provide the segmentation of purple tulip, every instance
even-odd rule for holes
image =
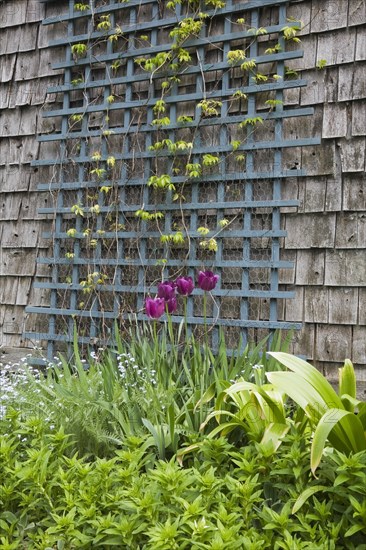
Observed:
[[[146,314],[151,318],[158,319],[164,314],[165,310],[165,303],[164,299],[159,297],[155,298],[152,298],[148,297],[145,301],[145,306]]]
[[[173,296],[165,302],[166,307],[169,314],[170,314],[174,313],[177,309],[177,300],[176,296]]]
[[[194,283],[192,277],[178,277],[175,282],[177,290],[177,291],[180,295],[187,296],[191,294],[192,294],[194,287]]]
[[[159,283],[158,286],[158,291],[157,293],[159,298],[163,298],[166,302],[175,296],[175,282],[166,281],[165,282]]]
[[[198,285],[202,290],[206,291],[210,291],[214,289],[219,279],[219,276],[211,271],[200,271],[198,275]]]

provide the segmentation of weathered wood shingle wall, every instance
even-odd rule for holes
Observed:
[[[366,378],[366,256],[365,252],[366,220],[365,140],[366,130],[366,5],[364,0],[297,0],[290,2],[290,13],[296,19],[302,19],[304,26],[301,35],[304,58],[293,63],[292,68],[300,71],[308,81],[308,87],[288,92],[287,104],[314,106],[316,114],[298,126],[294,118],[286,127],[287,136],[293,138],[311,135],[322,135],[323,141],[320,147],[292,150],[288,157],[288,169],[295,165],[307,170],[307,177],[286,181],[285,196],[301,199],[301,207],[284,213],[284,225],[288,232],[283,256],[295,261],[295,270],[283,272],[282,283],[296,290],[296,298],[283,304],[283,319],[304,322],[304,328],[295,338],[294,351],[307,355],[332,377],[343,358],[349,356],[359,367],[359,378]],[[21,334],[26,322],[29,329],[39,330],[37,318],[26,319],[24,309],[26,304],[40,305],[47,302],[47,296],[30,289],[36,276],[47,276],[47,272],[36,267],[36,258],[50,244],[41,240],[41,233],[46,222],[37,213],[37,208],[52,199],[35,191],[37,181],[47,181],[48,175],[29,167],[32,159],[47,156],[47,151],[40,150],[34,136],[42,124],[52,124],[52,119],[42,120],[41,115],[43,104],[56,99],[45,95],[47,86],[58,82],[61,76],[51,69],[51,61],[62,56],[47,47],[48,39],[64,32],[62,28],[42,27],[40,23],[47,9],[49,16],[64,8],[65,2],[50,2],[46,6],[37,0],[0,1],[1,63],[1,77],[0,207],[1,211],[0,232],[0,344],[7,347],[28,346],[30,342],[22,342]],[[327,67],[321,70],[316,68],[317,61],[325,59]]]
[[[50,201],[50,197],[37,193],[36,188],[40,178],[48,178],[48,173],[40,174],[40,170],[31,167],[31,161],[38,158],[42,153],[34,135],[41,129],[45,130],[46,121],[42,119],[41,113],[45,103],[55,101],[54,97],[46,95],[47,86],[58,84],[61,75],[52,69],[51,63],[57,53],[48,48],[48,41],[63,31],[59,28],[43,27],[40,23],[46,14],[54,14],[64,7],[62,2],[45,5],[36,0],[11,0],[0,2],[0,219],[0,354],[6,354],[10,349],[32,346],[32,342],[22,340],[22,332],[27,326],[37,330],[38,318],[26,318],[25,305],[47,303],[47,295],[31,288],[35,278],[47,275],[36,263],[36,257],[42,254],[49,245],[41,236],[47,222],[36,211]]]
[[[366,380],[366,189],[365,162],[366,106],[366,4],[363,0],[292,1],[291,14],[305,23],[301,38],[305,54],[303,59],[293,64],[308,81],[308,86],[291,97],[291,101],[315,108],[312,131],[322,136],[322,146],[295,151],[291,160],[307,170],[308,177],[287,182],[286,194],[299,197],[302,206],[296,211],[286,213],[284,223],[289,235],[285,241],[286,256],[295,261],[296,270],[285,274],[287,283],[296,289],[296,299],[285,303],[284,315],[287,320],[304,322],[304,328],[297,337],[296,351],[307,355],[332,378],[336,378],[339,362],[349,356],[359,367],[359,378]],[[288,131],[292,137],[297,137],[303,129],[292,124]],[[326,69],[320,70],[315,67],[320,60],[327,60]]]

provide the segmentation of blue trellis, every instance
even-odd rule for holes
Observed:
[[[177,3],[175,16],[158,0],[89,2],[90,10],[77,12],[74,0],[69,0],[69,12],[44,20],[45,25],[63,22],[67,31],[64,38],[52,41],[51,46],[64,46],[66,58],[53,66],[64,71],[64,84],[48,90],[61,98],[58,106],[43,115],[55,120],[56,131],[38,137],[42,145],[53,147],[53,155],[34,162],[36,166],[54,167],[55,179],[39,184],[39,191],[54,193],[54,206],[40,211],[54,216],[54,229],[46,236],[53,239],[53,256],[38,259],[52,268],[51,282],[37,282],[36,287],[50,290],[50,307],[27,307],[28,312],[47,316],[48,328],[36,337],[48,341],[48,356],[53,357],[56,342],[72,342],[75,319],[79,322],[80,343],[104,342],[112,332],[114,320],[126,319],[133,311],[138,319],[144,319],[143,302],[147,292],[155,293],[158,278],[180,273],[196,276],[197,268],[211,268],[221,275],[210,316],[215,325],[211,335],[216,342],[219,328],[225,326],[233,343],[241,334],[247,342],[253,329],[271,330],[299,326],[279,320],[278,301],[294,295],[280,287],[279,270],[293,267],[280,257],[281,241],[287,233],[281,228],[281,207],[297,206],[298,201],[281,198],[282,179],[304,175],[302,170],[285,168],[283,154],[285,149],[320,143],[317,138],[284,139],[284,121],[294,117],[312,115],[312,108],[284,108],[284,94],[290,89],[305,86],[307,82],[297,77],[287,78],[286,63],[303,55],[301,50],[289,49],[281,31],[287,24],[287,0],[254,0],[243,3],[228,0],[224,8],[208,11],[210,17],[198,35],[185,44],[195,61],[183,70],[180,82],[174,82],[164,100],[169,110],[169,125],[156,129],[154,105],[161,96],[161,80],[172,74],[157,71],[152,75],[141,69],[135,58],[166,52],[170,47],[169,30],[185,17],[184,6]],[[216,154],[220,160],[218,166],[188,180],[186,174],[175,172],[170,153],[150,151],[159,136],[172,141],[182,136],[193,136],[192,163],[198,163],[204,154]],[[278,78],[259,83],[252,79],[244,80],[239,67],[228,64],[227,53],[245,44],[248,58]],[[166,167],[175,186],[182,185],[188,197],[181,201],[174,200],[173,194],[162,195],[147,185],[148,178],[162,167]],[[198,228],[203,224],[216,227],[226,217],[230,223],[220,231],[215,253],[200,248]],[[270,130],[254,130],[250,124],[240,131],[246,135],[237,148],[243,160],[236,164],[232,143],[243,119],[263,118]],[[172,234],[180,224],[184,225],[190,245],[175,249],[161,244],[161,233]],[[204,324],[199,296],[196,292],[187,302],[187,320],[192,327]],[[161,228],[143,220],[138,223],[135,214],[143,206],[145,212],[163,212],[164,218]],[[253,30],[242,30],[236,20],[244,16],[251,29],[261,28],[264,17],[269,17],[266,38],[253,40]],[[219,102],[219,115],[204,117],[196,104],[205,99]],[[112,30],[96,31],[95,21],[108,13]],[[92,176],[96,144],[98,148],[98,165],[103,167],[103,181]],[[118,24],[123,31],[122,47],[109,38]],[[244,107],[232,98],[238,87],[247,97]],[[81,43],[88,45],[86,56],[76,56],[74,46]],[[275,108],[266,109],[263,100],[269,93],[274,100]],[[266,41],[279,43],[278,51],[267,51]],[[188,109],[193,120],[182,123],[179,117]],[[112,176],[108,168],[108,160],[112,155],[116,165]],[[72,207],[79,204],[83,215],[72,216]],[[115,200],[106,200],[106,186]],[[85,220],[90,220],[89,232],[85,232]],[[181,315],[173,315],[173,321],[181,321]]]

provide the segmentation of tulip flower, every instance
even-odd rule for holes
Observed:
[[[159,283],[158,286],[158,291],[157,293],[159,298],[163,298],[166,302],[175,296],[175,282],[166,281],[165,282]]]
[[[176,287],[179,294],[185,296],[192,294],[194,287],[194,283],[192,277],[178,277],[175,282]]]
[[[176,296],[172,296],[171,298],[165,301],[165,303],[168,313],[172,314],[173,313],[177,310],[177,300]]]
[[[150,318],[157,319],[161,317],[164,314],[165,310],[165,301],[164,299],[159,297],[155,298],[152,298],[148,297],[145,301],[145,307],[146,313]]]
[[[214,289],[219,279],[219,276],[211,271],[200,271],[198,275],[198,285],[202,290],[206,291],[210,291]]]

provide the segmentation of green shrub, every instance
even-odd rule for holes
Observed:
[[[240,449],[229,444],[225,438],[206,440],[199,451],[183,469],[175,460],[155,462],[154,457],[146,448],[146,441],[133,437],[126,438],[124,445],[112,458],[89,461],[76,455],[66,457],[65,452],[70,442],[62,430],[55,430],[37,417],[22,422],[18,414],[9,409],[7,417],[1,420],[0,453],[0,544],[2,549],[26,549],[123,548],[127,550],[216,549],[338,549],[365,550],[366,452],[348,457],[336,451],[326,453],[318,471],[319,480],[311,475],[308,458],[309,440],[293,426],[276,454],[271,457],[263,456],[254,442]]]

